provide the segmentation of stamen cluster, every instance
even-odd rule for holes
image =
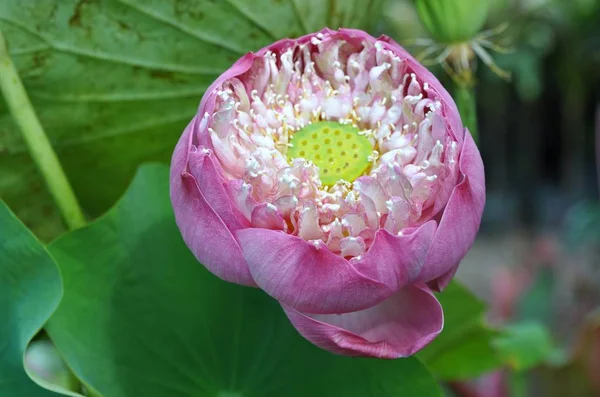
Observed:
[[[451,191],[443,186],[455,186],[457,177],[457,143],[449,134],[438,94],[416,76],[405,62],[378,42],[339,40],[320,34],[303,44],[294,43],[279,52],[269,51],[255,58],[251,68],[244,74],[226,80],[217,90],[218,97],[212,114],[205,113],[203,122],[207,123],[213,150],[228,181],[226,186],[233,203],[252,226],[280,230],[328,248],[346,258],[359,258],[369,248],[378,229],[384,228],[391,233],[401,235],[403,229],[420,225],[444,206]],[[321,171],[308,153],[303,157],[290,157],[287,152],[295,145],[294,136],[306,126],[325,121],[354,126],[370,142],[371,151],[364,154],[369,163],[362,176],[352,181],[340,179],[331,184],[323,184]]]

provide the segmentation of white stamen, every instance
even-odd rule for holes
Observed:
[[[360,260],[373,241],[357,234],[365,228],[388,228],[399,236],[403,235],[398,227],[412,227],[422,212],[428,210],[438,189],[430,188],[442,181],[459,159],[458,144],[439,132],[444,130],[437,122],[446,120],[441,112],[442,104],[428,82],[420,81],[415,73],[406,73],[403,60],[388,49],[383,42],[363,41],[363,48],[353,51],[354,45],[344,46],[326,34],[318,33],[306,44],[287,47],[283,52],[269,51],[254,60],[250,81],[244,75],[233,78],[214,91],[217,96],[214,113],[204,113],[199,125],[199,131],[208,131],[213,150],[198,146],[203,155],[215,155],[228,179],[243,181],[236,202],[244,216],[249,217],[254,205],[265,203],[267,210],[281,214],[286,223],[286,233],[292,233],[320,248],[329,247],[333,252],[351,257],[352,261]],[[369,163],[363,174],[374,187],[354,189],[349,181],[340,180],[331,186],[323,186],[319,174],[323,169],[312,150],[313,142],[301,144],[304,139],[294,139],[297,132],[306,127],[316,128],[322,120],[357,127],[360,138],[370,141],[372,148],[366,153],[350,148],[351,141],[339,140],[344,145],[334,155],[344,152]],[[292,150],[303,155],[296,158],[287,158]]]

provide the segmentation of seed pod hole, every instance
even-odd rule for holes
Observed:
[[[342,179],[351,182],[360,176],[368,169],[369,165],[367,158],[373,150],[373,146],[371,142],[364,134],[360,134],[360,130],[355,126],[328,121],[319,121],[308,125],[298,131],[292,133],[292,139],[301,144],[288,147],[287,156],[290,162],[295,158],[302,158],[315,164],[319,170],[319,177],[323,185],[330,186]],[[352,161],[348,161],[353,152],[357,154]],[[352,146],[352,153],[348,148]]]

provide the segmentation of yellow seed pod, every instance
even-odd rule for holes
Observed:
[[[323,185],[330,186],[341,180],[352,182],[364,173],[370,164],[369,157],[374,149],[368,138],[361,134],[359,129],[351,125],[327,121],[313,123],[303,128],[294,134],[291,141],[292,145],[287,152],[287,156],[290,161],[296,158],[302,158],[313,162],[319,169],[319,176]]]

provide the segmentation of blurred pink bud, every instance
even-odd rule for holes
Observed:
[[[296,39],[285,39],[243,57],[216,80],[203,97],[196,117],[188,125],[175,149],[171,170],[171,200],[184,239],[199,261],[220,278],[239,284],[259,287],[278,300],[297,330],[315,345],[340,354],[393,358],[411,355],[431,341],[443,328],[443,312],[431,289],[444,289],[472,244],[479,226],[485,199],[483,165],[477,147],[462,124],[454,102],[436,78],[396,43],[384,35],[377,40],[360,30],[326,30]]]

